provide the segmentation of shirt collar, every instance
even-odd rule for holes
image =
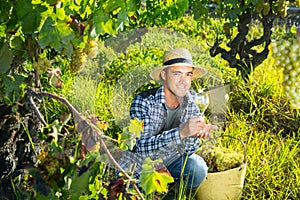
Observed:
[[[163,86],[159,87],[155,95],[155,97],[154,97],[156,102],[159,103],[164,103],[165,105],[166,101],[164,91],[164,86],[162,85]]]

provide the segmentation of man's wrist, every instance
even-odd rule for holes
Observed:
[[[177,144],[181,144],[182,143],[182,139],[185,137],[182,137],[181,132],[182,134],[181,129],[183,128],[179,127],[177,128],[176,128],[174,133],[175,135],[174,140],[175,138],[175,143]]]
[[[184,139],[185,137],[184,133],[183,135],[184,131],[184,129],[185,128],[181,127],[179,129],[179,135],[180,139]]]

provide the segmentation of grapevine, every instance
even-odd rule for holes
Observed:
[[[276,66],[283,68],[283,74],[284,76],[283,85],[285,93],[290,102],[290,105],[292,109],[300,109],[300,43],[299,43],[294,40],[295,41],[284,41],[273,43],[271,48],[272,52],[272,56],[274,57]]]

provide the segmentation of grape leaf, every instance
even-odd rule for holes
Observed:
[[[140,136],[140,134],[143,130],[143,121],[138,120],[140,119],[134,118],[136,119],[132,119],[130,122],[130,124],[128,128],[129,132],[134,133],[136,136],[137,137],[139,138]]]
[[[53,22],[52,18],[48,17],[42,27],[39,36],[39,43],[42,48],[49,46],[55,49],[56,51],[61,52],[63,48],[70,47],[71,40],[76,37],[75,36],[74,31],[68,26],[67,26],[65,22],[61,21]]]
[[[133,148],[136,143],[135,135],[131,133],[128,129],[128,127],[124,127],[122,133],[118,135],[118,140],[120,144],[120,148],[124,150],[131,149]]]
[[[7,76],[3,74],[1,75],[0,73],[0,79],[2,79],[5,87],[2,92],[5,96],[5,103],[9,105],[10,105],[20,100],[20,98],[24,97],[25,94],[26,84],[24,83],[26,76],[15,74],[11,76]]]
[[[46,0],[46,1],[49,5],[53,5],[57,3],[59,1],[57,0]]]
[[[82,2],[81,0],[80,6],[80,10],[79,15],[80,13],[81,18],[87,18],[90,14],[94,13],[93,12],[92,8],[94,7],[93,2],[94,1],[87,0],[83,0]]]
[[[111,34],[115,34],[116,32],[114,26],[115,24],[113,19],[109,19],[109,20],[102,24],[103,25],[103,29],[105,33]]]
[[[56,15],[59,20],[65,20],[66,18],[66,14],[64,8],[56,8]]]
[[[22,25],[22,30],[24,34],[30,34],[37,30],[41,22],[42,18],[41,14],[47,10],[47,7],[44,6],[40,4],[34,5],[31,4],[31,1],[24,0],[20,0],[18,1],[17,2],[16,9],[16,13],[18,18]]]
[[[119,12],[117,18],[117,24],[118,28],[117,29],[121,31],[124,29],[124,25],[129,25],[128,12],[127,12],[123,10]]]
[[[12,53],[15,55],[22,56],[24,53],[24,49],[26,48],[25,45],[25,40],[24,36],[16,34],[15,35],[11,37],[10,42],[10,46],[12,50]]]
[[[139,139],[140,135],[140,134],[143,130],[143,121],[140,121],[136,118],[131,120],[129,125],[128,127],[124,127],[122,133],[118,135],[118,140],[120,144],[120,148],[125,150],[126,148],[132,149],[136,143],[136,138],[138,137]]]
[[[115,27],[114,29],[115,24],[113,20],[111,19],[109,14],[104,12],[104,11],[100,9],[94,12],[94,16],[92,20],[93,22],[93,28],[95,32],[97,35],[100,34],[108,33],[109,34],[115,34],[116,32]]]
[[[109,1],[105,1],[102,6],[104,7],[102,8],[106,11],[104,12],[112,12],[120,8],[124,9],[126,7],[125,2],[124,0],[120,1],[121,0],[111,0]]]
[[[143,168],[140,177],[139,182],[140,180],[140,185],[145,192],[146,194],[150,194],[156,191],[161,193],[163,192],[167,192],[168,184],[174,181],[173,177],[166,173],[165,172],[161,173],[155,170],[155,164],[156,164],[163,161],[161,160],[152,161],[150,158],[146,158],[142,166]]]
[[[0,73],[6,73],[10,67],[11,64],[13,59],[13,54],[6,44],[4,44],[6,43],[2,44],[2,46],[0,50]]]
[[[88,190],[89,180],[91,175],[90,171],[88,171],[79,176],[75,176],[72,178],[72,182],[69,190],[72,195],[70,199],[73,200],[77,200],[82,194]]]
[[[129,11],[134,12],[139,9],[140,3],[140,1],[138,0],[130,0],[126,2],[126,9]]]

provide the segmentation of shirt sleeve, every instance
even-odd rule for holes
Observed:
[[[164,120],[159,116],[155,116],[156,112],[150,112],[151,107],[150,102],[146,99],[138,95],[134,99],[131,105],[130,114],[131,118],[138,118],[139,120],[143,120],[144,124],[144,128],[140,138],[137,138],[135,147],[133,150],[134,152],[138,152],[146,154],[146,156],[152,157],[158,149],[163,147],[167,145],[168,143],[173,142],[177,144],[181,144],[181,140],[179,132],[179,127],[172,129],[168,131],[165,131],[159,134],[151,132],[153,124],[152,119],[156,117],[161,120]]]

